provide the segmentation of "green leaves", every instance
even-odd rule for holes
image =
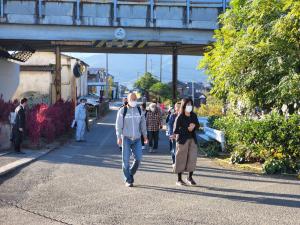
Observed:
[[[231,152],[232,158],[232,162],[236,162],[238,163],[248,161],[252,162],[257,161],[262,162],[266,162],[265,166],[265,170],[268,174],[273,169],[273,165],[282,163],[283,167],[278,168],[273,172],[287,172],[285,171],[295,172],[299,167],[295,167],[296,164],[300,162],[300,115],[294,114],[287,118],[273,111],[262,119],[252,119],[248,117],[238,117],[231,115],[218,119],[214,121],[214,127],[225,131],[225,135],[227,144],[227,149]]]
[[[137,88],[145,94],[146,92],[147,96],[150,92],[164,99],[170,99],[171,97],[171,87],[166,84],[161,82],[154,77],[151,73],[146,73],[135,82],[134,87]]]
[[[258,106],[268,111],[274,108],[280,109],[283,103],[291,105],[299,101],[300,97],[300,84],[299,80],[300,72],[300,4],[299,0],[254,0],[250,1],[242,0],[234,0],[230,2],[232,8],[226,11],[220,18],[221,28],[215,31],[214,37],[216,41],[212,46],[208,47],[203,59],[200,63],[199,68],[205,68],[213,83],[212,93],[222,99],[226,98],[229,103],[235,108],[238,99],[244,102],[250,102],[249,107]]]
[[[171,87],[168,85],[164,83],[159,82],[155,83],[155,84],[151,86],[150,91],[156,95],[157,95],[163,98],[164,99],[171,99]]]
[[[139,89],[144,92],[146,92],[150,89],[152,85],[158,82],[160,82],[150,73],[146,73],[141,77],[134,83],[134,87]]]

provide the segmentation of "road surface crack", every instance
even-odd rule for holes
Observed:
[[[51,217],[40,213],[29,209],[27,209],[22,206],[15,203],[11,202],[1,199],[0,198],[0,202],[1,202],[5,205],[7,205],[18,209],[24,211],[28,213],[33,214],[46,219],[50,220],[54,222],[56,222],[67,225],[74,225],[69,223],[68,223],[64,221],[57,219]]]

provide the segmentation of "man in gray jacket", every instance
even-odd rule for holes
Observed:
[[[144,115],[141,113],[141,109],[137,105],[137,96],[133,93],[128,94],[128,105],[123,107],[119,109],[117,116],[116,123],[116,129],[117,141],[118,145],[122,145],[122,166],[124,175],[125,183],[126,187],[132,187],[134,182],[134,176],[140,164],[142,157],[142,152],[141,135],[143,135],[145,144],[149,143],[148,142],[147,135],[146,123]],[[134,158],[134,162],[130,168],[130,161],[131,151]]]

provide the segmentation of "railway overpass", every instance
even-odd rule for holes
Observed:
[[[60,70],[59,56],[60,52],[79,52],[112,53],[173,54],[173,87],[176,91],[177,69],[177,55],[202,55],[204,47],[213,41],[213,31],[218,28],[218,17],[226,8],[229,3],[225,0],[134,0],[129,1],[105,0],[0,0],[0,48],[7,51],[20,51],[24,52],[41,51],[57,51],[57,79],[59,84]]]

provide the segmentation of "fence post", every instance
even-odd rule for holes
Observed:
[[[223,0],[223,12],[227,11],[226,10],[227,4],[227,0]]]
[[[42,18],[42,0],[39,0],[38,3],[38,17],[41,18]]]
[[[0,17],[4,17],[4,6],[3,3],[4,5],[3,0],[0,0]]]
[[[80,19],[80,0],[77,0],[76,5],[76,20],[79,21]]]
[[[154,0],[150,0],[150,22],[153,23],[154,19]]]
[[[114,19],[113,19],[116,24],[117,21],[117,12],[118,14],[117,9],[117,0],[114,0],[113,5],[114,3]]]
[[[190,0],[186,0],[186,22],[188,26],[190,22]]]

